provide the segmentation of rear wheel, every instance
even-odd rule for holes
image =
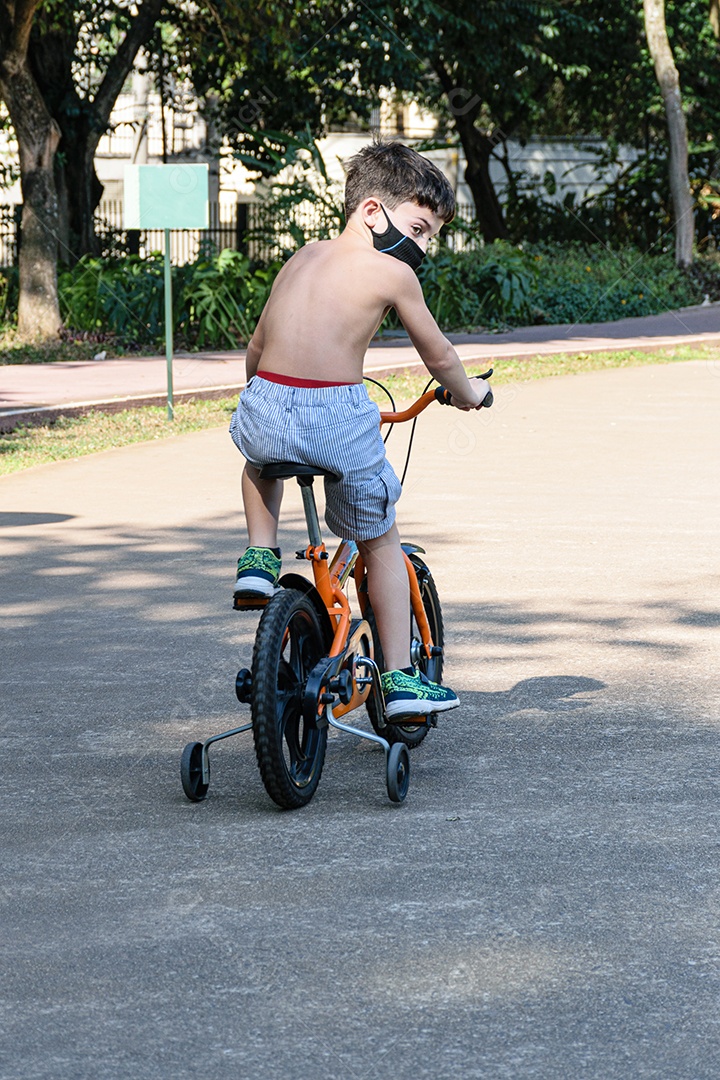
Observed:
[[[429,569],[420,557],[414,553],[409,556],[415,572],[432,639],[435,646],[442,648],[444,641],[444,633],[441,608],[436,587]],[[427,735],[429,728],[427,723],[389,724],[381,729],[379,725],[372,695],[367,700],[367,709],[374,730],[392,744],[401,742],[412,749],[421,743]],[[440,683],[442,679],[443,660],[442,653],[428,658],[425,654],[416,620],[413,614],[411,620],[411,657],[415,665],[433,682]],[[376,663],[381,671],[385,670],[382,650],[373,611],[368,600],[365,616],[372,630]]]
[[[296,809],[308,803],[315,793],[323,769],[327,740],[327,728],[320,730],[303,719],[303,697],[308,675],[326,652],[325,637],[313,605],[297,590],[284,590],[271,599],[263,613],[256,636],[252,665],[252,711],[253,733],[257,760],[264,785],[271,798],[283,809]]]

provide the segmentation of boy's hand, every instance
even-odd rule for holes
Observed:
[[[451,397],[450,404],[461,411],[470,411],[477,410],[483,407],[486,401],[487,395],[491,393],[491,387],[486,383],[481,383],[477,384],[471,381],[470,388],[474,393],[475,400],[471,402],[467,402],[454,396]]]
[[[494,373],[492,368],[481,375],[472,377],[468,382],[468,388],[471,392],[475,400],[469,400],[467,395],[453,395],[443,387],[438,387],[435,393],[436,398],[440,403],[454,406],[462,411],[471,411],[486,407],[490,407],[493,403],[494,398],[491,387],[486,381]]]

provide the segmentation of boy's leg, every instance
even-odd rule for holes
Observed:
[[[410,664],[410,597],[408,575],[397,528],[394,524],[388,532],[375,539],[359,542],[359,548],[367,570],[369,596],[377,626],[387,670],[404,668]]]
[[[452,690],[429,681],[423,673],[415,671],[410,662],[410,594],[408,572],[396,525],[376,540],[359,542],[359,546],[368,573],[368,590],[381,642],[386,669],[381,678],[387,718],[395,720],[423,716],[452,709],[459,705],[459,700]]]
[[[282,480],[260,480],[259,470],[246,462],[242,477],[242,495],[247,524],[249,546],[273,548],[277,546],[277,532],[279,516],[284,487]]]
[[[234,592],[236,597],[250,599],[260,596],[271,596],[276,591],[281,565],[280,551],[277,547],[277,532],[279,515],[283,492],[283,482],[279,480],[261,480],[258,469],[246,462],[242,478],[242,492],[248,532],[249,545],[245,553],[239,560]]]

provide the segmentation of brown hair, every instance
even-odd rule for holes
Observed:
[[[376,195],[392,209],[404,202],[412,202],[430,209],[447,223],[453,218],[455,211],[455,196],[448,179],[434,164],[412,149],[400,143],[377,140],[353,156],[346,164],[345,213],[347,221],[365,198]]]

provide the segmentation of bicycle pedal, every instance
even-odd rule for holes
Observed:
[[[269,598],[243,598],[235,596],[233,599],[233,606],[234,610],[262,610],[266,607]]]
[[[393,725],[419,725],[436,726],[436,720],[434,723],[430,716],[422,715],[407,714],[405,715],[397,715],[390,717],[385,716],[385,722],[388,726]]]

